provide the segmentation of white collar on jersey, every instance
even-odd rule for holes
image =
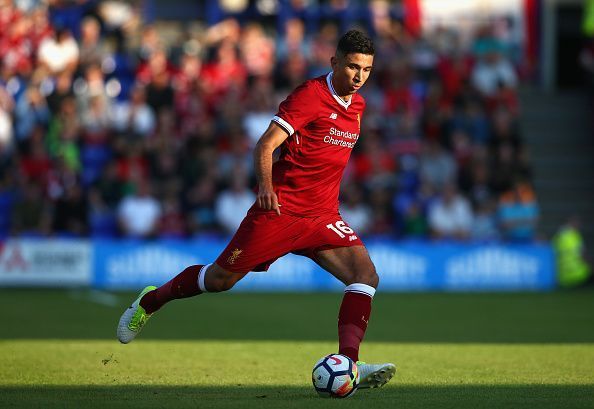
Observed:
[[[332,84],[332,80],[333,72],[329,72],[326,77],[326,81],[332,95],[336,101],[346,109],[350,106],[352,99],[352,95],[351,97],[348,101],[344,101],[336,92]]]

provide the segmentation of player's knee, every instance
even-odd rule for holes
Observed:
[[[208,292],[222,292],[227,291],[234,287],[234,286],[238,280],[233,277],[216,277],[211,280],[208,280],[208,283],[206,285]]]
[[[211,292],[222,292],[230,290],[234,285],[235,283],[228,280],[214,280],[214,281],[210,283],[207,287],[208,291]]]
[[[205,277],[204,283],[207,291],[210,292],[222,292],[230,290],[242,276],[231,273],[226,271],[219,268],[215,268],[213,269],[209,269]]]
[[[375,267],[373,267],[372,270],[367,277],[367,282],[364,284],[367,284],[375,288],[377,288],[379,284],[379,276],[376,271]]]
[[[371,262],[370,264],[360,269],[355,270],[352,278],[351,279],[352,282],[347,284],[359,283],[366,284],[375,288],[377,288],[379,284],[379,277],[374,266]]]

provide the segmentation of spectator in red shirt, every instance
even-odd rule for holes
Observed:
[[[214,61],[205,64],[203,70],[203,82],[209,103],[217,104],[219,101],[223,100],[227,93],[233,90],[241,94],[244,90],[247,82],[247,70],[239,58],[237,49],[235,44],[229,40],[223,40],[218,46],[215,51],[215,57]]]

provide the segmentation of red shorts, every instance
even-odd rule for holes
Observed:
[[[364,245],[352,229],[344,222],[339,214],[327,215],[315,217],[301,217],[283,214],[279,215],[271,212],[249,212],[228,245],[215,262],[226,271],[237,273],[247,273],[251,271],[267,271],[271,264],[279,258],[289,253],[307,256],[315,261],[315,255],[318,251],[341,247]]]

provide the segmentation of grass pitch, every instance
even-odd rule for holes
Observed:
[[[370,362],[393,361],[399,366],[395,378],[384,389],[360,391],[346,401],[319,399],[311,386],[310,373],[313,363],[322,355],[336,351],[336,315],[342,294],[231,294],[207,295],[169,304],[153,318],[139,338],[130,345],[120,345],[115,338],[115,326],[123,309],[135,296],[131,294],[86,291],[0,290],[0,408],[322,408],[344,406],[356,408],[383,407],[412,408],[594,408],[594,290],[537,294],[377,294],[367,337],[362,348],[362,357]]]

